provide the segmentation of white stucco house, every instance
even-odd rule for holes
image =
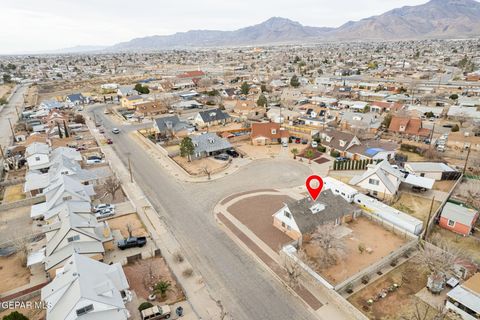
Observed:
[[[67,261],[64,267],[58,270],[57,275],[53,281],[41,289],[41,298],[45,303],[47,307],[46,320],[70,319],[113,320],[127,320],[130,316],[130,312],[126,309],[124,301],[128,299],[129,293],[129,284],[121,266],[119,263],[108,265],[75,253]]]

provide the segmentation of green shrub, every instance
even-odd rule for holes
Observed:
[[[340,152],[336,151],[337,150],[333,150],[330,152],[330,156],[334,157],[335,158],[340,157]]]
[[[140,312],[151,307],[153,307],[153,304],[149,302],[144,302],[140,304],[138,308],[138,309]]]

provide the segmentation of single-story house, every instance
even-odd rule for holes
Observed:
[[[480,273],[475,273],[471,278],[467,280],[463,283],[457,286],[447,293],[447,297],[445,305],[446,309],[454,312],[460,315],[461,318],[465,320],[477,320],[480,313]]]
[[[208,110],[198,112],[194,119],[195,124],[196,124],[201,127],[208,127],[210,126],[226,124],[226,123],[231,122],[232,118],[228,114],[221,110],[217,108],[218,109]]]
[[[117,263],[110,265],[105,264],[94,260],[76,253],[74,253],[66,262],[64,267],[58,270],[57,275],[54,280],[41,289],[41,299],[45,302],[46,308],[46,320],[67,319],[87,319],[98,320],[102,319],[117,320],[127,320],[131,316],[124,303],[124,297],[130,294],[128,291],[129,285],[121,265]]]
[[[214,133],[205,133],[200,135],[190,136],[195,149],[194,152],[193,158],[196,159],[202,158],[222,153],[232,148],[232,145],[225,139],[218,136]]]
[[[431,130],[422,127],[422,121],[420,118],[393,116],[390,123],[388,130],[390,132],[401,135],[415,137],[427,137],[431,135]]]
[[[447,202],[443,208],[440,217],[439,224],[441,227],[462,235],[467,236],[471,233],[479,216],[479,212],[477,210],[453,203]]]
[[[441,162],[406,162],[404,165],[405,170],[418,176],[422,177],[426,177],[437,180],[437,181],[442,180],[448,180],[448,176],[454,176],[457,171],[446,164]]]
[[[304,235],[308,234],[314,231],[319,225],[330,224],[338,225],[352,220],[359,214],[360,210],[339,195],[335,195],[332,191],[328,189],[321,192],[316,201],[313,201],[309,196],[300,200],[295,200],[287,201],[282,208],[273,214],[273,225],[294,240],[301,242]]]
[[[66,99],[65,100],[66,104],[71,107],[76,106],[82,105],[88,103],[88,98],[84,97],[81,93],[74,93],[76,94],[67,95]]]
[[[166,116],[157,118],[154,120],[153,127],[157,138],[167,137],[171,136],[182,137],[187,135],[194,130],[192,126],[186,122],[180,120],[176,114],[172,116]]]
[[[251,127],[251,140],[253,145],[262,145],[275,144],[283,142],[288,142],[289,131],[281,128],[280,124],[271,122],[273,123],[253,123]]]

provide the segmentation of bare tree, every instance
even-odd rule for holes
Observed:
[[[29,251],[28,247],[29,245],[29,237],[22,236],[13,240],[14,247],[23,267],[26,267],[27,263],[27,259]]]
[[[112,176],[107,178],[104,183],[104,187],[108,195],[109,193],[112,197],[112,201],[113,199],[114,201],[116,192],[120,189],[121,185],[120,181],[115,177]]]
[[[473,180],[467,180],[459,184],[455,192],[455,195],[461,197],[465,200],[467,204],[477,209],[480,209],[480,182]],[[478,161],[478,162],[480,166],[480,161]]]
[[[202,169],[203,173],[207,175],[209,181],[210,179],[211,181],[211,175],[212,171],[206,164]]]
[[[412,298],[416,300],[414,304],[415,309],[404,315],[400,316],[400,320],[430,320],[428,319],[437,320],[442,320],[446,318],[446,312],[445,307],[438,308],[434,308],[427,304],[421,302],[416,298]]]
[[[426,150],[423,155],[426,159],[431,160],[440,160],[442,159],[442,155],[439,152],[432,148],[430,148]]]
[[[287,257],[284,258],[283,266],[287,273],[287,277],[288,285],[292,288],[296,288],[299,284],[299,279],[301,275],[302,269],[302,268],[298,262],[299,261],[295,261],[291,258]]]
[[[126,227],[127,229],[129,239],[130,238],[132,237],[133,227],[134,226],[130,223],[127,223]]]
[[[317,227],[311,236],[312,238],[311,242],[317,245],[322,250],[322,254],[319,258],[321,262],[321,267],[326,267],[331,266],[336,264],[338,256],[341,256],[345,254],[346,248],[344,241],[340,238],[335,235],[335,226],[332,224],[325,224]]]
[[[431,237],[432,244],[428,243],[424,243],[420,249],[420,253],[416,256],[415,261],[421,266],[425,268],[429,271],[431,276],[438,277],[442,276],[453,270],[455,262],[456,262],[463,257],[461,251],[454,247],[438,235],[435,235]]]

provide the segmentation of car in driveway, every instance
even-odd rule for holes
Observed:
[[[301,139],[300,138],[296,138],[295,141],[296,144],[300,144],[301,143]]]
[[[346,161],[349,159],[345,157],[338,157],[334,160],[339,161]]]
[[[113,143],[112,139],[108,138],[106,141],[106,143],[110,145],[110,144],[114,144]]]
[[[224,153],[216,155],[215,154],[214,159],[225,161],[229,160],[229,155]]]
[[[100,219],[110,217],[115,215],[115,210],[113,209],[104,209],[100,210],[95,213],[95,217],[98,219]]]
[[[311,147],[313,148],[317,148],[318,146],[318,142],[313,140],[311,143]]]
[[[102,160],[100,159],[88,159],[86,162],[86,164],[97,164],[102,163]]]
[[[93,207],[93,211],[96,212],[103,210],[110,209],[108,210],[113,210],[115,209],[115,205],[113,204],[107,204],[103,203],[101,204],[96,205]]]
[[[144,247],[147,241],[146,237],[129,237],[131,238],[124,239],[117,242],[117,246],[120,250],[124,250],[129,248],[140,247]]]
[[[235,158],[239,157],[239,153],[235,150],[233,149],[229,149],[231,150],[227,150],[226,153],[227,154],[232,157]]]
[[[169,319],[171,316],[171,310],[170,306],[166,305],[162,306],[153,306],[149,308],[145,309],[141,311],[141,319],[144,320],[152,320]]]
[[[117,134],[121,133],[120,132],[120,129],[116,128],[113,128],[112,131],[112,133]]]

